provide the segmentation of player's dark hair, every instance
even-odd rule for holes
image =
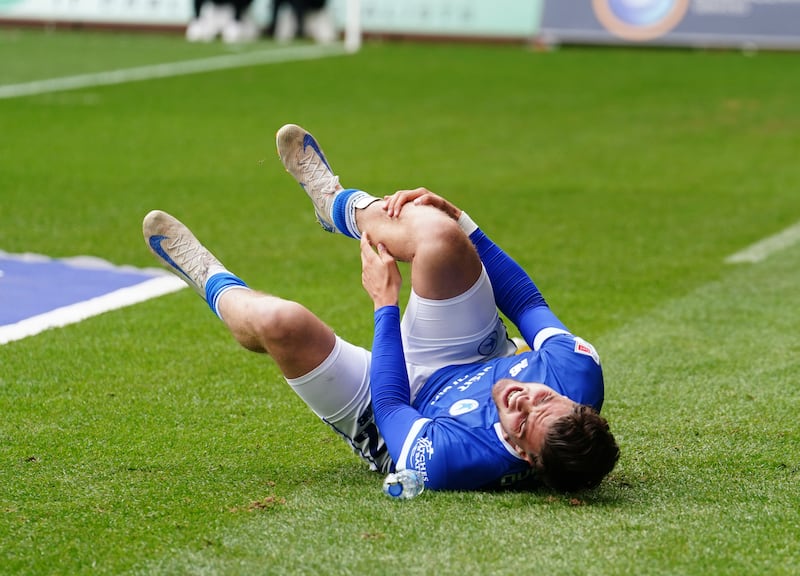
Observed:
[[[571,413],[556,420],[546,435],[542,449],[537,459],[537,476],[550,488],[560,491],[568,492],[597,487],[601,481],[614,467],[619,457],[619,448],[609,428],[608,422],[589,406],[577,405]]]

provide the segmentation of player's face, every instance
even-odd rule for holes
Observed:
[[[543,384],[531,383],[524,383],[509,379],[500,379],[493,385],[492,395],[498,410],[501,425],[510,444],[515,447],[522,458],[533,464],[531,456],[540,454],[546,434],[555,421],[573,411],[576,403]]]

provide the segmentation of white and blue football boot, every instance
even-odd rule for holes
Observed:
[[[165,266],[182,279],[205,300],[206,296],[206,282],[210,276],[225,269],[218,259],[200,243],[190,230],[182,223],[168,213],[158,210],[153,210],[146,215],[143,221],[143,233],[145,241],[151,251]]]
[[[285,168],[303,188],[313,203],[318,222],[326,231],[334,233],[341,232],[335,227],[332,212],[334,199],[343,189],[315,138],[306,130],[294,124],[288,124],[277,130],[276,143],[279,156]]]

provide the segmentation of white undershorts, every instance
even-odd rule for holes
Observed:
[[[431,300],[419,297],[412,291],[401,324],[401,330],[412,401],[432,373],[445,366],[485,361],[494,358],[512,355],[516,349],[498,315],[491,284],[484,268],[477,282],[465,293],[447,300]],[[309,373],[286,381],[311,409],[335,430],[375,469],[385,472],[389,470],[391,461],[382,438],[379,436],[372,411],[369,381],[371,354],[368,350],[352,345],[337,336],[334,348],[325,361]]]

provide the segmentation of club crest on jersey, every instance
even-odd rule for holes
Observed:
[[[478,352],[482,355],[487,356],[491,354],[496,350],[498,342],[498,337],[496,333],[492,333],[483,340],[480,344],[478,348]]]
[[[470,412],[476,409],[479,405],[478,401],[471,399],[464,399],[456,402],[450,407],[449,412],[450,416],[457,416],[465,414]]]
[[[575,337],[575,343],[574,352],[585,355],[590,356],[594,360],[597,365],[600,365],[600,360],[599,355],[591,344],[587,342],[581,338]]]

